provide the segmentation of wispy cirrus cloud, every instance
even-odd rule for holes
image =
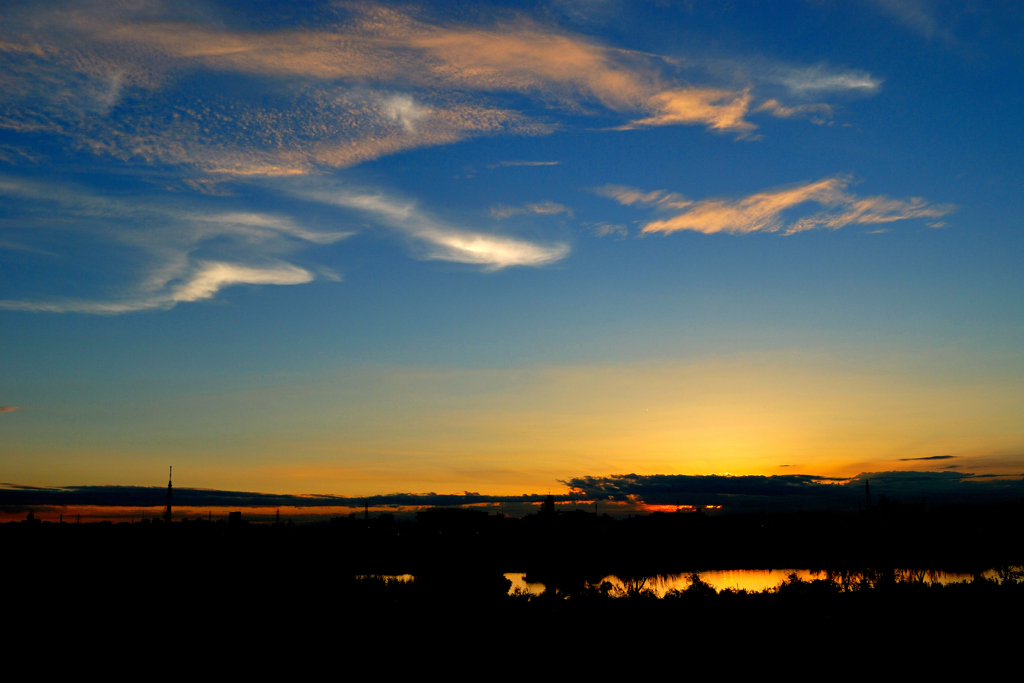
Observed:
[[[747,92],[737,92],[715,89],[676,89],[657,93],[651,96],[647,103],[647,107],[652,113],[648,116],[636,119],[617,128],[623,130],[670,125],[704,125],[710,129],[722,132],[729,131],[745,134],[757,127],[745,118],[750,111],[752,96]]]
[[[560,161],[502,161],[495,164],[489,164],[487,168],[514,167],[538,167],[555,166],[560,164]]]
[[[646,192],[626,186],[609,184],[597,188],[593,191],[598,195],[612,199],[623,205],[651,206],[667,209],[680,209],[692,205],[692,201],[677,193],[660,190]]]
[[[283,258],[303,246],[331,244],[352,235],[350,231],[315,231],[285,216],[249,211],[203,211],[162,202],[114,199],[67,186],[0,178],[0,191],[11,214],[18,216],[22,231],[29,228],[38,233],[59,232],[68,237],[75,234],[73,256],[77,267],[87,271],[120,271],[120,284],[93,299],[71,298],[57,295],[0,300],[0,309],[62,313],[118,314],[143,310],[171,308],[180,303],[211,299],[224,288],[239,285],[294,285],[314,281],[314,273]],[[113,266],[97,255],[110,248],[123,255]]]
[[[883,196],[859,197],[848,190],[852,180],[844,176],[836,176],[813,182],[760,192],[738,199],[708,199],[692,202],[677,199],[670,202],[664,201],[670,194],[662,192],[644,192],[627,188],[606,189],[601,193],[625,205],[638,204],[680,211],[669,217],[648,222],[641,230],[645,233],[671,233],[686,230],[709,234],[720,233],[747,234],[755,232],[779,232],[791,234],[819,228],[836,229],[853,224],[877,225],[915,218],[937,218],[951,213],[956,207],[949,204],[932,204],[921,198],[895,199]],[[791,212],[801,206],[814,204],[824,207],[822,211],[801,217],[792,216]]]
[[[120,314],[138,311],[173,308],[177,304],[212,299],[228,287],[243,285],[299,285],[321,279],[337,281],[342,278],[329,267],[299,265],[290,259],[298,251],[334,244],[355,234],[352,230],[317,230],[286,214],[237,209],[237,203],[229,198],[210,198],[205,209],[176,202],[114,198],[69,186],[0,177],[0,194],[22,233],[40,238],[58,236],[77,246],[62,257],[71,259],[77,269],[95,273],[93,279],[119,281],[87,298],[60,296],[60,278],[49,278],[57,292],[45,296],[37,292],[0,300],[0,309],[60,313]],[[559,261],[570,252],[565,243],[543,244],[520,238],[461,228],[428,215],[414,204],[379,192],[323,188],[292,193],[292,188],[265,179],[262,190],[286,194],[334,208],[325,219],[344,224],[358,214],[394,232],[413,246],[413,254],[421,258],[472,264],[491,271],[513,266],[540,266]],[[549,213],[564,210],[553,203],[537,203],[534,212]],[[113,252],[118,257],[111,261],[102,255]]]
[[[321,175],[391,154],[485,135],[545,135],[572,121],[568,116],[602,116],[604,128],[637,129],[670,125],[696,126],[719,133],[747,136],[756,128],[748,116],[763,111],[783,118],[823,115],[828,105],[762,98],[763,78],[694,76],[673,59],[612,46],[528,19],[457,24],[370,3],[312,9],[304,21],[263,21],[257,29],[240,11],[209,22],[169,4],[119,5],[59,2],[5,10],[0,27],[0,129],[9,134],[4,147],[14,156],[44,137],[49,145],[132,164],[149,164],[177,178],[170,183],[210,195],[227,195],[233,183],[260,183],[274,176],[282,193],[288,178]],[[227,201],[210,211],[189,210],[184,202],[160,204],[149,199],[115,200],[57,187],[35,193],[25,184],[7,195],[17,197],[17,212],[39,223],[45,202],[56,202],[67,231],[125,248],[136,256],[119,263],[128,283],[91,299],[9,295],[0,306],[19,309],[111,313],[160,308],[216,296],[224,288],[244,284],[292,284],[339,277],[328,268],[294,263],[296,251],[341,240],[350,232],[315,230],[289,215],[244,211]],[[332,207],[358,212],[405,238],[419,257],[478,265],[485,270],[551,264],[566,257],[570,246],[449,224],[406,202],[376,191],[352,192],[333,193]],[[573,214],[555,201],[497,208],[493,216]],[[5,238],[0,244],[10,253],[54,253],[52,244]],[[681,210],[693,203],[669,192],[654,201],[636,201],[660,210]],[[550,166],[560,161],[502,161],[496,166]],[[79,256],[83,268],[96,268],[99,260]],[[594,228],[621,236],[621,225]],[[836,73],[821,71],[818,82],[830,77],[836,89]]]
[[[693,69],[706,72],[712,82],[727,83],[733,89],[743,89],[754,95],[751,104],[751,113],[770,112],[780,107],[784,110],[802,107],[815,107],[822,111],[827,107],[834,114],[835,106],[829,103],[809,100],[831,96],[841,102],[854,97],[873,96],[881,90],[884,80],[864,70],[838,66],[824,62],[800,65],[775,61],[770,56],[752,55],[744,58],[696,60],[691,65]]]
[[[913,31],[929,39],[936,37],[946,40],[953,40],[953,35],[949,28],[940,20],[934,3],[927,0],[868,0],[868,3]]]
[[[524,214],[547,215],[556,215],[563,214],[569,216],[573,216],[573,211],[569,208],[561,204],[551,201],[542,201],[544,202],[528,203],[522,206],[511,206],[501,205],[493,207],[490,212],[493,217],[499,219],[506,219],[515,216]]]
[[[851,92],[872,93],[881,87],[882,81],[866,72],[857,70],[836,70],[823,65],[807,67],[777,67],[767,72],[766,80],[783,85],[797,95],[816,95],[835,92]]]
[[[85,5],[61,12],[44,9],[10,17],[9,38],[0,49],[0,86],[0,129],[50,134],[70,140],[75,147],[126,161],[189,165],[219,175],[293,175],[348,166],[416,147],[449,144],[474,136],[508,133],[532,135],[552,131],[551,123],[531,120],[522,114],[453,95],[452,89],[404,77],[424,71],[423,57],[414,58],[399,37],[373,28],[372,18],[364,12],[358,25],[336,24],[334,32],[291,30],[252,32],[229,31],[202,24],[168,20],[152,7],[137,13],[126,9]],[[229,94],[221,87],[226,79],[232,82]]]
[[[294,194],[300,198],[361,213],[380,225],[392,229],[411,241],[422,258],[455,262],[482,266],[486,270],[496,270],[514,266],[543,266],[560,260],[569,254],[569,245],[562,243],[545,245],[518,238],[465,229],[445,223],[420,210],[414,202],[399,199],[380,192],[354,192],[347,189],[301,189]]]
[[[599,237],[605,237],[612,236],[619,239],[623,239],[629,235],[629,230],[623,225],[600,222],[588,226],[593,234]]]
[[[18,301],[0,300],[0,308],[8,310],[57,313],[81,313],[111,315],[157,309],[169,309],[180,303],[193,302],[212,298],[223,288],[235,285],[291,285],[308,283],[314,279],[314,275],[305,269],[289,264],[283,264],[257,267],[221,262],[198,261],[190,266],[188,274],[164,291],[152,292],[139,297],[110,301],[97,301],[72,299],[30,300]]]
[[[829,105],[820,103],[789,106],[783,105],[775,99],[768,99],[756,108],[757,112],[764,111],[778,118],[806,117],[817,123],[824,123],[833,116],[833,108]]]
[[[0,33],[0,127],[9,131],[46,133],[69,140],[74,147],[124,160],[189,165],[220,175],[294,175],[347,166],[418,147],[448,144],[480,135],[549,133],[559,125],[546,118],[497,103],[508,92],[522,95],[548,112],[595,113],[620,118],[619,130],[686,124],[746,137],[756,126],[746,117],[754,111],[770,111],[780,116],[800,105],[781,104],[772,109],[761,108],[754,87],[766,80],[758,76],[739,84],[716,77],[704,85],[680,78],[675,60],[611,47],[526,20],[486,25],[434,24],[377,4],[352,5],[341,12],[323,10],[317,30],[294,26],[268,30],[244,30],[183,18],[170,6],[129,7],[82,3],[65,6],[58,4],[10,13]],[[833,73],[821,68],[777,75],[796,93],[877,87],[877,82],[862,73]]]

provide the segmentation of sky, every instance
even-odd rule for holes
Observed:
[[[21,486],[158,486],[172,463],[177,487],[354,497],[401,493],[565,494],[575,485],[618,475],[807,475],[839,479],[900,470],[984,476],[1024,474],[1024,166],[1024,12],[1016,3],[909,0],[746,2],[583,1],[398,3],[244,2],[36,2],[4,2],[0,19],[0,481]]]

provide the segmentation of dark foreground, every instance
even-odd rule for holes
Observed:
[[[451,648],[472,647],[472,652],[545,648],[605,653],[605,647],[654,649],[756,647],[888,647],[896,642],[937,649],[943,643],[1008,643],[1021,637],[1024,606],[1021,505],[848,515],[808,514],[705,517],[691,514],[664,514],[623,521],[569,514],[515,520],[458,511],[427,511],[414,524],[350,517],[327,524],[301,526],[192,521],[169,524],[0,524],[0,541],[4,550],[5,626],[23,633],[74,633],[81,638],[167,633],[186,639],[202,634],[247,643],[266,638],[331,639],[333,649],[357,654],[385,649],[397,640],[440,656]],[[757,593],[715,591],[698,579],[687,589],[659,599],[643,588],[645,576],[720,568],[765,568],[775,566],[827,568],[829,578],[811,582],[789,581],[776,590]],[[975,572],[1002,567],[997,578],[943,586],[909,578],[899,566]],[[548,587],[542,596],[507,595],[511,584],[501,574],[517,570]],[[599,583],[610,572],[627,581],[625,592]],[[381,574],[413,574],[413,581],[386,581]]]

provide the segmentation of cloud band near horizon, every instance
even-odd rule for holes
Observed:
[[[1020,475],[994,476],[957,472],[927,472],[893,471],[864,473],[845,480],[806,474],[761,476],[685,475],[619,475],[571,478],[563,481],[569,492],[554,495],[555,502],[602,503],[631,506],[687,504],[722,505],[725,510],[735,512],[813,510],[854,511],[864,502],[865,482],[870,482],[872,495],[910,503],[925,501],[933,505],[962,503],[983,504],[1018,500],[1024,493],[1024,478]],[[366,496],[299,495],[186,488],[174,488],[174,505],[185,507],[362,507],[366,505],[376,508],[442,507],[495,504],[538,504],[546,498],[546,494],[492,495],[470,492],[458,494],[418,493],[397,493]],[[99,486],[35,487],[1,484],[0,507],[55,506],[156,507],[166,504],[165,487]]]

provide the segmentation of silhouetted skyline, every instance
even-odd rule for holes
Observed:
[[[259,509],[259,518],[279,517],[283,507],[285,517],[312,520],[352,511],[413,515],[418,509],[442,507],[470,507],[517,516],[534,514],[546,504],[555,505],[561,510],[581,509],[619,517],[661,511],[701,509],[710,514],[812,511],[851,512],[867,508],[879,497],[934,505],[1011,503],[1024,498],[1024,479],[1014,476],[981,476],[960,472],[866,472],[848,480],[802,475],[746,476],[626,475],[615,477],[588,477],[565,480],[571,493],[499,496],[468,492],[461,494],[426,494],[400,493],[355,497],[320,495],[290,495],[177,487],[173,492],[175,503],[186,516],[221,513],[229,508]],[[158,515],[162,504],[165,518],[171,515],[172,488],[169,480],[167,488],[111,486],[21,487],[9,484],[0,485],[0,513],[10,520],[31,507],[41,514],[54,515],[71,508],[87,510],[88,517],[117,519],[141,515],[148,508],[152,517]]]

